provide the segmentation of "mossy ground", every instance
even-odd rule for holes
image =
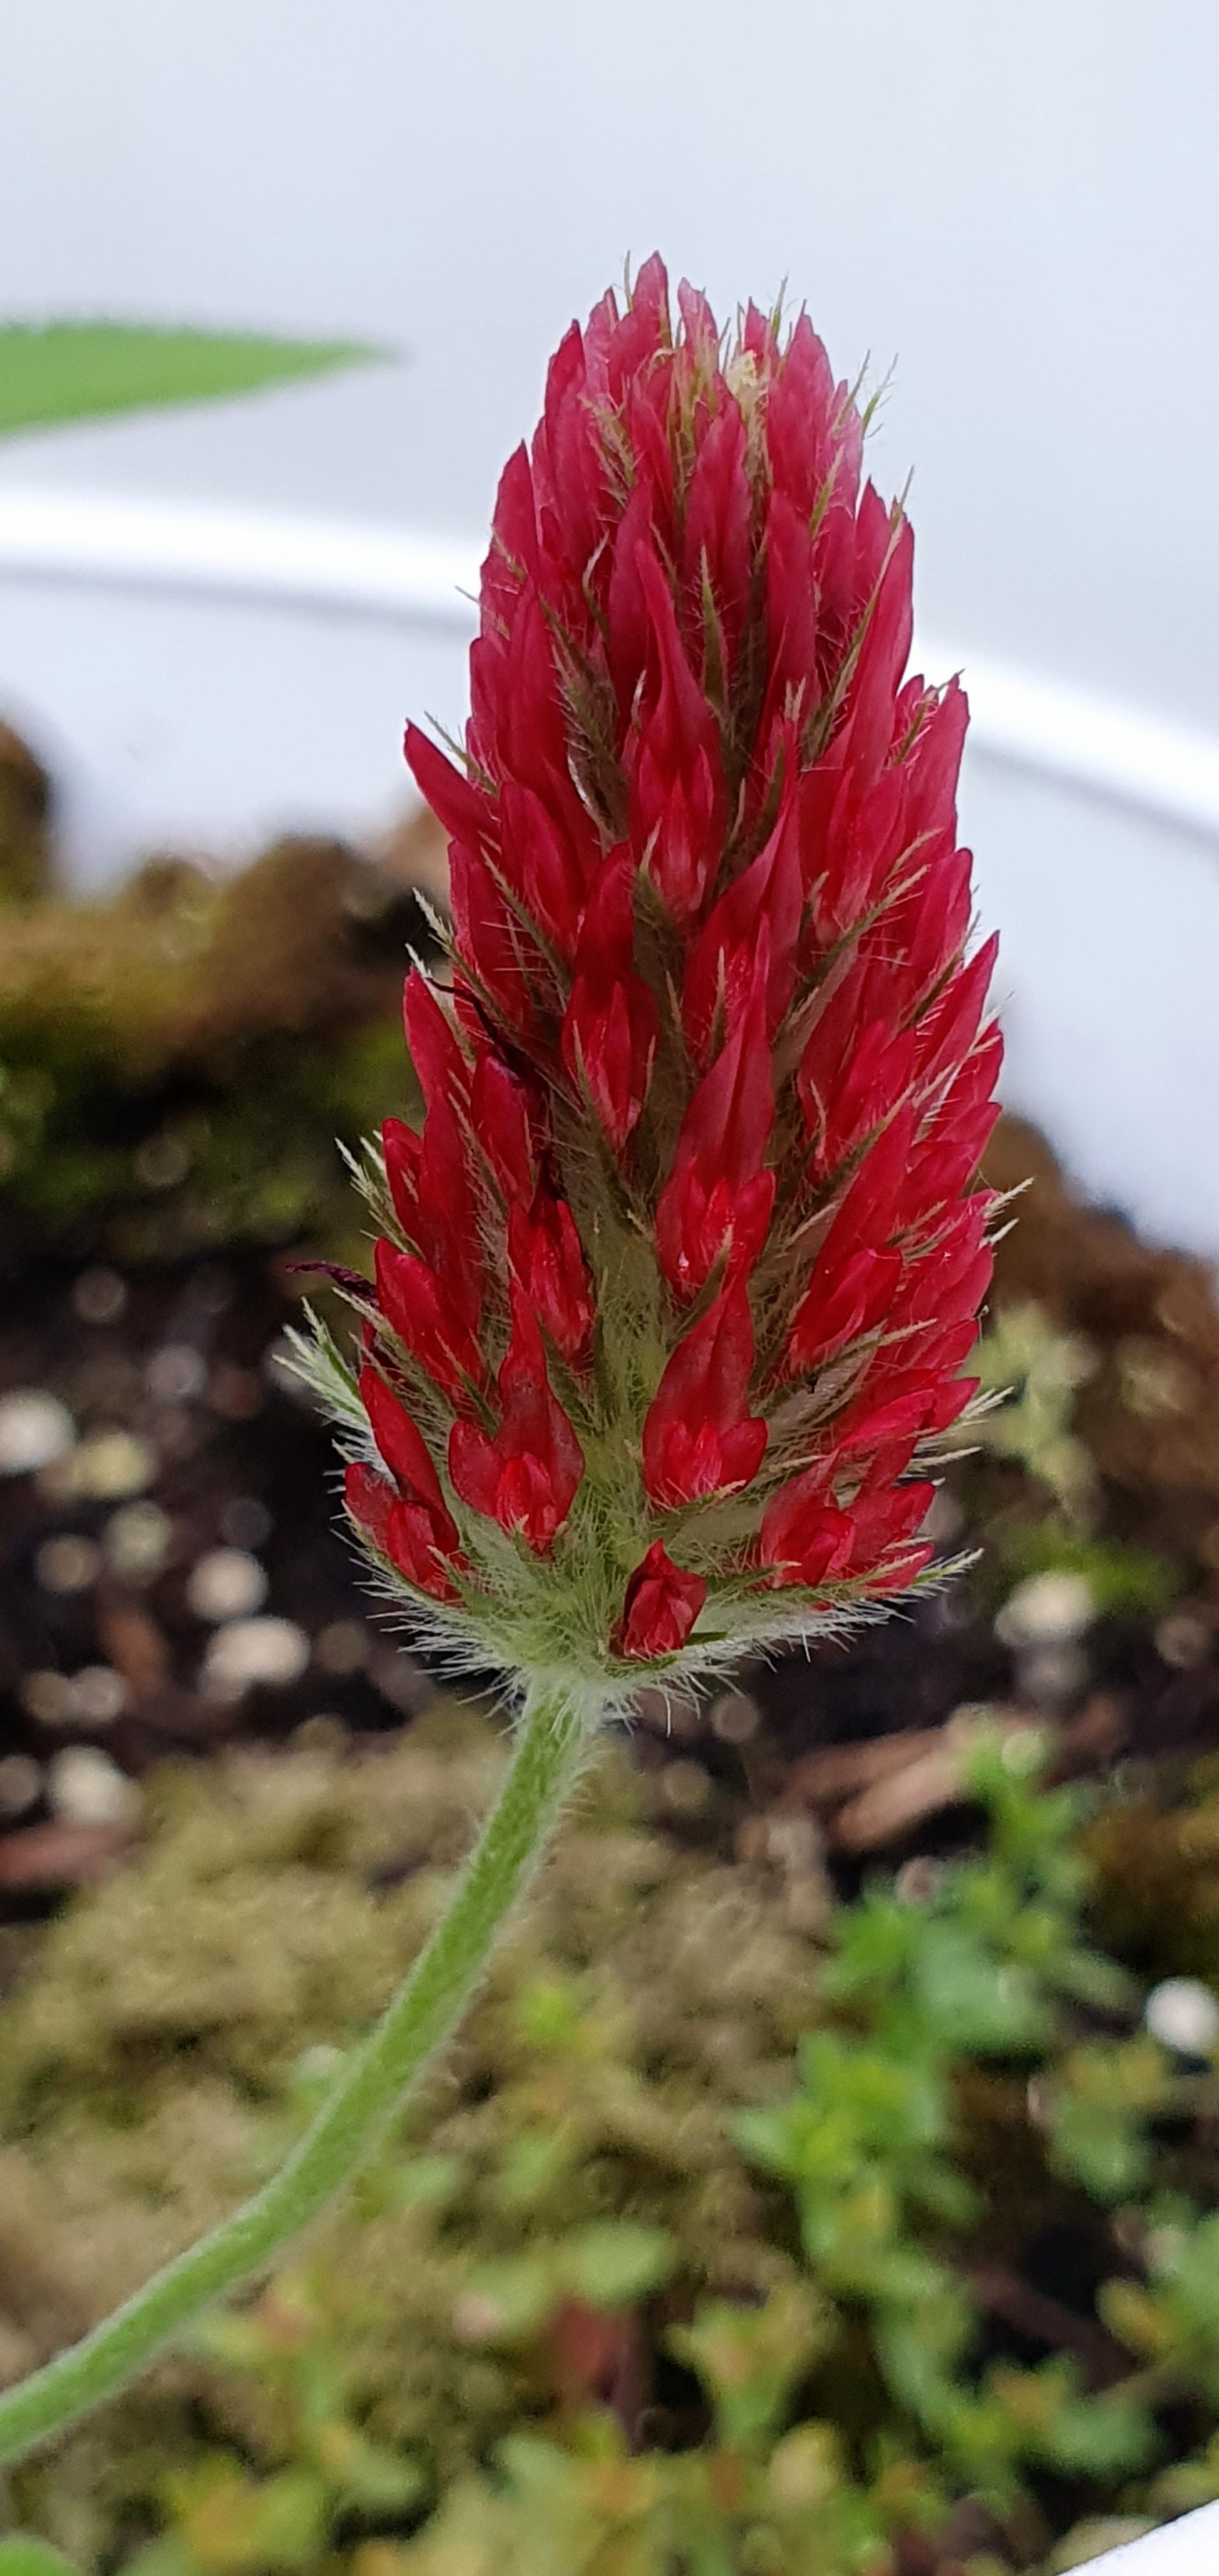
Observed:
[[[907,2565],[850,2543],[853,2516],[931,2509],[920,2439],[884,2384],[846,2276],[878,2218],[883,2158],[835,2255],[808,2268],[790,2200],[743,2149],[742,2118],[787,2100],[798,2041],[837,2007],[820,1936],[793,1923],[783,1871],[681,1851],[646,1819],[639,1775],[622,1744],[605,1750],[454,2054],[393,2146],[342,2207],[318,2225],[255,2305],[215,2323],[115,2407],[10,2478],[10,2508],[91,2566],[124,2568],[150,2532],[175,2533],[130,2562],[134,2576],[431,2569],[462,2576],[520,2564],[531,2475],[545,2474],[554,2576],[603,2566],[553,2534],[589,2529],[609,2569],[664,2572],[667,2517],[717,2477],[704,2388],[681,2358],[683,2333],[774,2430],[750,2476],[758,2529],[781,2533],[788,2471],[802,2502],[790,2554],[739,2561],[798,2575],[811,2528],[789,2440],[830,2441],[838,2466],[817,2470],[835,2510],[823,2565],[831,2576]],[[243,1753],[156,1779],[140,1856],[11,1959],[0,2095],[0,2365],[16,2374],[101,2312],[256,2183],[285,2147],[342,2045],[362,2032],[423,1938],[499,1773],[503,1743],[485,1720],[448,1708],[419,1723],[402,1743],[356,1755]],[[957,2252],[991,2316],[987,2347],[1017,2424],[1051,2401],[1053,2384],[1010,2370],[1062,2345],[1102,2390],[1128,2363],[1092,2313],[1093,2287],[1124,2263],[1109,2207],[1123,2189],[1132,2249],[1152,2207],[1138,2120],[1168,2116],[1151,2189],[1210,2202],[1214,2143],[1171,2110],[1157,2053],[1135,2037],[1111,2060],[1072,2041],[1043,2078],[1073,2104],[1065,2161],[1049,2154],[1027,2078],[1000,2035],[998,2060],[960,2068],[953,2154],[980,2196]],[[1118,2458],[1116,2469],[1072,2474],[999,2518],[996,2567],[1040,2565],[1047,2539],[1088,2510],[1156,2510]],[[808,2174],[835,2171],[835,2122],[875,2122],[898,2074],[846,2056],[844,2093]],[[1120,1806],[1092,1828],[1102,1919],[1123,1885]],[[1214,1811],[1203,1802],[1177,1817],[1178,1840],[1213,1898]],[[960,1985],[952,1964],[954,2008],[992,2013],[1003,1987]],[[1174,2438],[1196,2447],[1210,2421],[1195,2390]],[[581,2451],[591,2407],[628,2448]],[[1122,1982],[1098,1984],[1102,2029],[1125,2017]],[[300,2507],[291,2547],[256,2532]],[[879,2456],[892,2462],[878,2488],[850,2481]],[[770,2362],[748,2347],[750,2320],[775,2343]],[[638,2557],[608,2548],[639,2517]],[[1028,1946],[1034,1917],[1012,1916],[1013,1938]],[[509,2485],[485,2483],[497,2453]]]
[[[308,2252],[341,2283],[343,2365],[376,2438],[406,2446],[441,2484],[552,2397],[493,2332],[484,2339],[469,2298],[479,2270],[610,2216],[672,2233],[687,2284],[750,2299],[786,2276],[791,2258],[766,2235],[765,2201],[725,2134],[724,2101],[761,2100],[781,2086],[811,2007],[815,1952],[788,1924],[767,1876],[675,1854],[645,1823],[624,1753],[598,1767],[453,2059],[410,2126],[410,2157],[373,2194],[318,2228]],[[259,2179],[298,2115],[302,2062],[361,2033],[420,1942],[499,1769],[500,1749],[484,1727],[448,1716],[363,1759],[239,1757],[217,1773],[167,1772],[158,1783],[146,1856],[52,1930],[5,2013],[0,2222],[7,2369],[27,2365],[105,2308]],[[188,2451],[202,2405],[215,2433],[255,2444],[263,2401],[199,2361],[178,2360],[18,2484],[72,2547],[96,2546],[125,2494],[139,2490],[153,2458]]]

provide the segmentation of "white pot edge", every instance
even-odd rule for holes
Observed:
[[[463,637],[473,632],[482,545],[415,529],[224,504],[10,485],[0,484],[0,576],[101,584],[331,610],[439,628]],[[1209,838],[1219,834],[1219,738],[1035,671],[952,649],[946,639],[919,637],[915,657],[933,676],[963,670],[971,702],[973,747],[983,756],[1041,773]]]
[[[1086,2563],[1078,2576],[1219,2576],[1219,2502],[1215,2502]]]

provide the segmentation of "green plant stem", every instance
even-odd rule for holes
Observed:
[[[357,2171],[460,2018],[482,1977],[504,1922],[540,1860],[591,1738],[590,1709],[549,1686],[528,1695],[504,1785],[443,1917],[369,2038],[346,2060],[319,2112],[278,2172],[235,2214],[164,2267],[148,2284],[77,2343],[0,2397],[0,2465],[14,2461],[120,2391],[210,2304],[236,2289],[281,2249]]]

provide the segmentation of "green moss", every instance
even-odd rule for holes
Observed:
[[[451,2479],[550,2400],[543,2359],[520,2344],[513,2301],[550,2298],[548,2267],[560,2254],[587,2288],[617,2263],[630,2296],[672,2267],[691,2285],[751,2298],[790,2276],[793,2258],[767,2237],[765,2196],[745,2169],[722,2120],[724,2101],[761,2100],[778,2087],[810,2005],[813,1951],[784,1925],[764,1881],[673,1851],[641,1822],[626,1762],[610,1760],[563,1838],[538,1896],[411,2139],[423,2162],[392,2160],[316,2238],[300,2295],[321,2305],[353,2407],[368,2438],[409,2453],[431,2485]],[[362,2031],[425,1933],[501,1759],[485,1730],[446,1719],[442,1742],[420,1728],[399,1750],[343,1765],[319,1755],[231,1760],[219,1775],[170,1772],[155,1786],[147,1857],[55,1927],[6,2019],[0,2169],[0,2274],[23,2285],[9,2319],[9,2364],[26,2362],[111,2303],[259,2178],[301,2115],[316,2052]],[[197,2405],[226,2438],[262,2455],[275,2448],[275,2409],[263,2389],[198,2358],[178,2360],[21,2483],[64,2546],[90,2549],[148,2483],[151,2459],[189,2455]],[[597,2237],[607,2219],[631,2222],[625,2243]],[[534,2277],[519,2274],[524,2239]]]
[[[276,1242],[349,1230],[353,1220],[335,1136],[353,1144],[407,1093],[398,1007],[408,939],[427,942],[426,925],[400,884],[337,843],[285,840],[232,878],[214,880],[182,862],[154,862],[103,902],[43,900],[11,913],[0,958],[0,1204],[6,1209],[10,1241],[86,1251],[98,1245],[128,1259],[181,1254],[216,1242]],[[0,763],[0,891],[4,880],[4,771]]]
[[[1219,1765],[1212,1760],[1195,1774],[1195,1796],[1186,1802],[1172,1801],[1166,1784],[1110,1807],[1098,1817],[1086,1837],[1086,1851],[1095,1876],[1097,1917],[1106,1940],[1147,1976],[1186,1975],[1219,1982]]]
[[[1076,2522],[1156,2515],[1215,2491],[1219,2378],[1211,2093],[1140,2029],[1140,1990],[1088,1938],[1077,1794],[1039,1785],[1046,1746],[979,1728],[970,1759],[988,1836],[913,1898],[880,1881],[830,1922],[823,1950],[792,1929],[769,1878],[674,1849],[641,1818],[639,1783],[620,1753],[599,1768],[451,2062],[409,2127],[259,2298],[209,2319],[188,2350],[11,2484],[11,2509],[106,2576],[409,2576],[893,2576],[894,2550],[960,2516],[996,2564],[1039,2568]],[[347,2036],[362,2029],[427,1931],[503,1757],[486,1728],[453,1714],[385,1753],[231,1758],[218,1774],[178,1769],[155,1783],[143,1858],[51,1931],[7,2013],[0,2196],[3,2367],[14,2371],[79,2327],[258,2179],[294,2134]],[[1025,2256],[1047,2231],[1078,2247],[1100,2288],[1095,2316],[1032,2289]],[[1015,2360],[986,2331],[992,2307],[1046,2356]]]
[[[20,737],[0,720],[0,907],[27,904],[46,894],[51,878],[49,830],[51,802],[50,782],[42,766]]]

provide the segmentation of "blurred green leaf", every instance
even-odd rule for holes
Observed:
[[[718,2434],[731,2450],[761,2449],[783,2416],[793,2387],[832,2334],[827,2313],[807,2284],[791,2283],[755,2308],[728,2301],[703,2302],[689,2326],[674,2325],[667,2339],[671,2352],[697,2374],[715,2405]]]
[[[181,2534],[192,2560],[209,2576],[271,2576],[271,2572],[311,2569],[328,2533],[330,2517],[327,2481],[307,2469],[286,2469],[261,2482],[238,2472],[212,2482],[183,2515]]]
[[[989,1954],[962,1926],[946,1921],[929,1921],[915,1963],[913,1987],[923,2018],[939,2035],[944,2049],[979,2055],[1032,2050],[1048,2042],[1053,2026],[1033,1978],[1020,1966]]]
[[[70,2563],[59,2551],[40,2539],[19,2535],[0,2540],[0,2576],[76,2576]]]
[[[554,2308],[557,2292],[553,2261],[545,2254],[497,2257],[473,2269],[463,2291],[460,2308],[463,2336],[471,2343],[512,2343],[536,2331]]]
[[[307,341],[238,332],[213,332],[135,323],[54,321],[42,325],[0,324],[0,437],[101,416],[228,397],[373,361],[387,354],[361,342],[329,340]]]
[[[1156,2449],[1156,2431],[1149,2410],[1134,2400],[1126,2400],[1120,2392],[1093,2399],[1083,2399],[1056,2412],[1046,2446],[1053,2463],[1073,2472],[1104,2480],[1127,2473],[1145,2465]]]
[[[1150,2167],[1150,2152],[1144,2136],[1132,2116],[1109,2107],[1068,2098],[1054,2105],[1050,2126],[1056,2166],[1078,2180],[1092,2197],[1104,2203],[1116,2202],[1145,2185]]]
[[[676,2250],[667,2230],[623,2219],[592,2223],[570,2235],[563,2248],[562,2261],[565,2280],[574,2293],[595,2307],[629,2306],[658,2287],[672,2271]]]

